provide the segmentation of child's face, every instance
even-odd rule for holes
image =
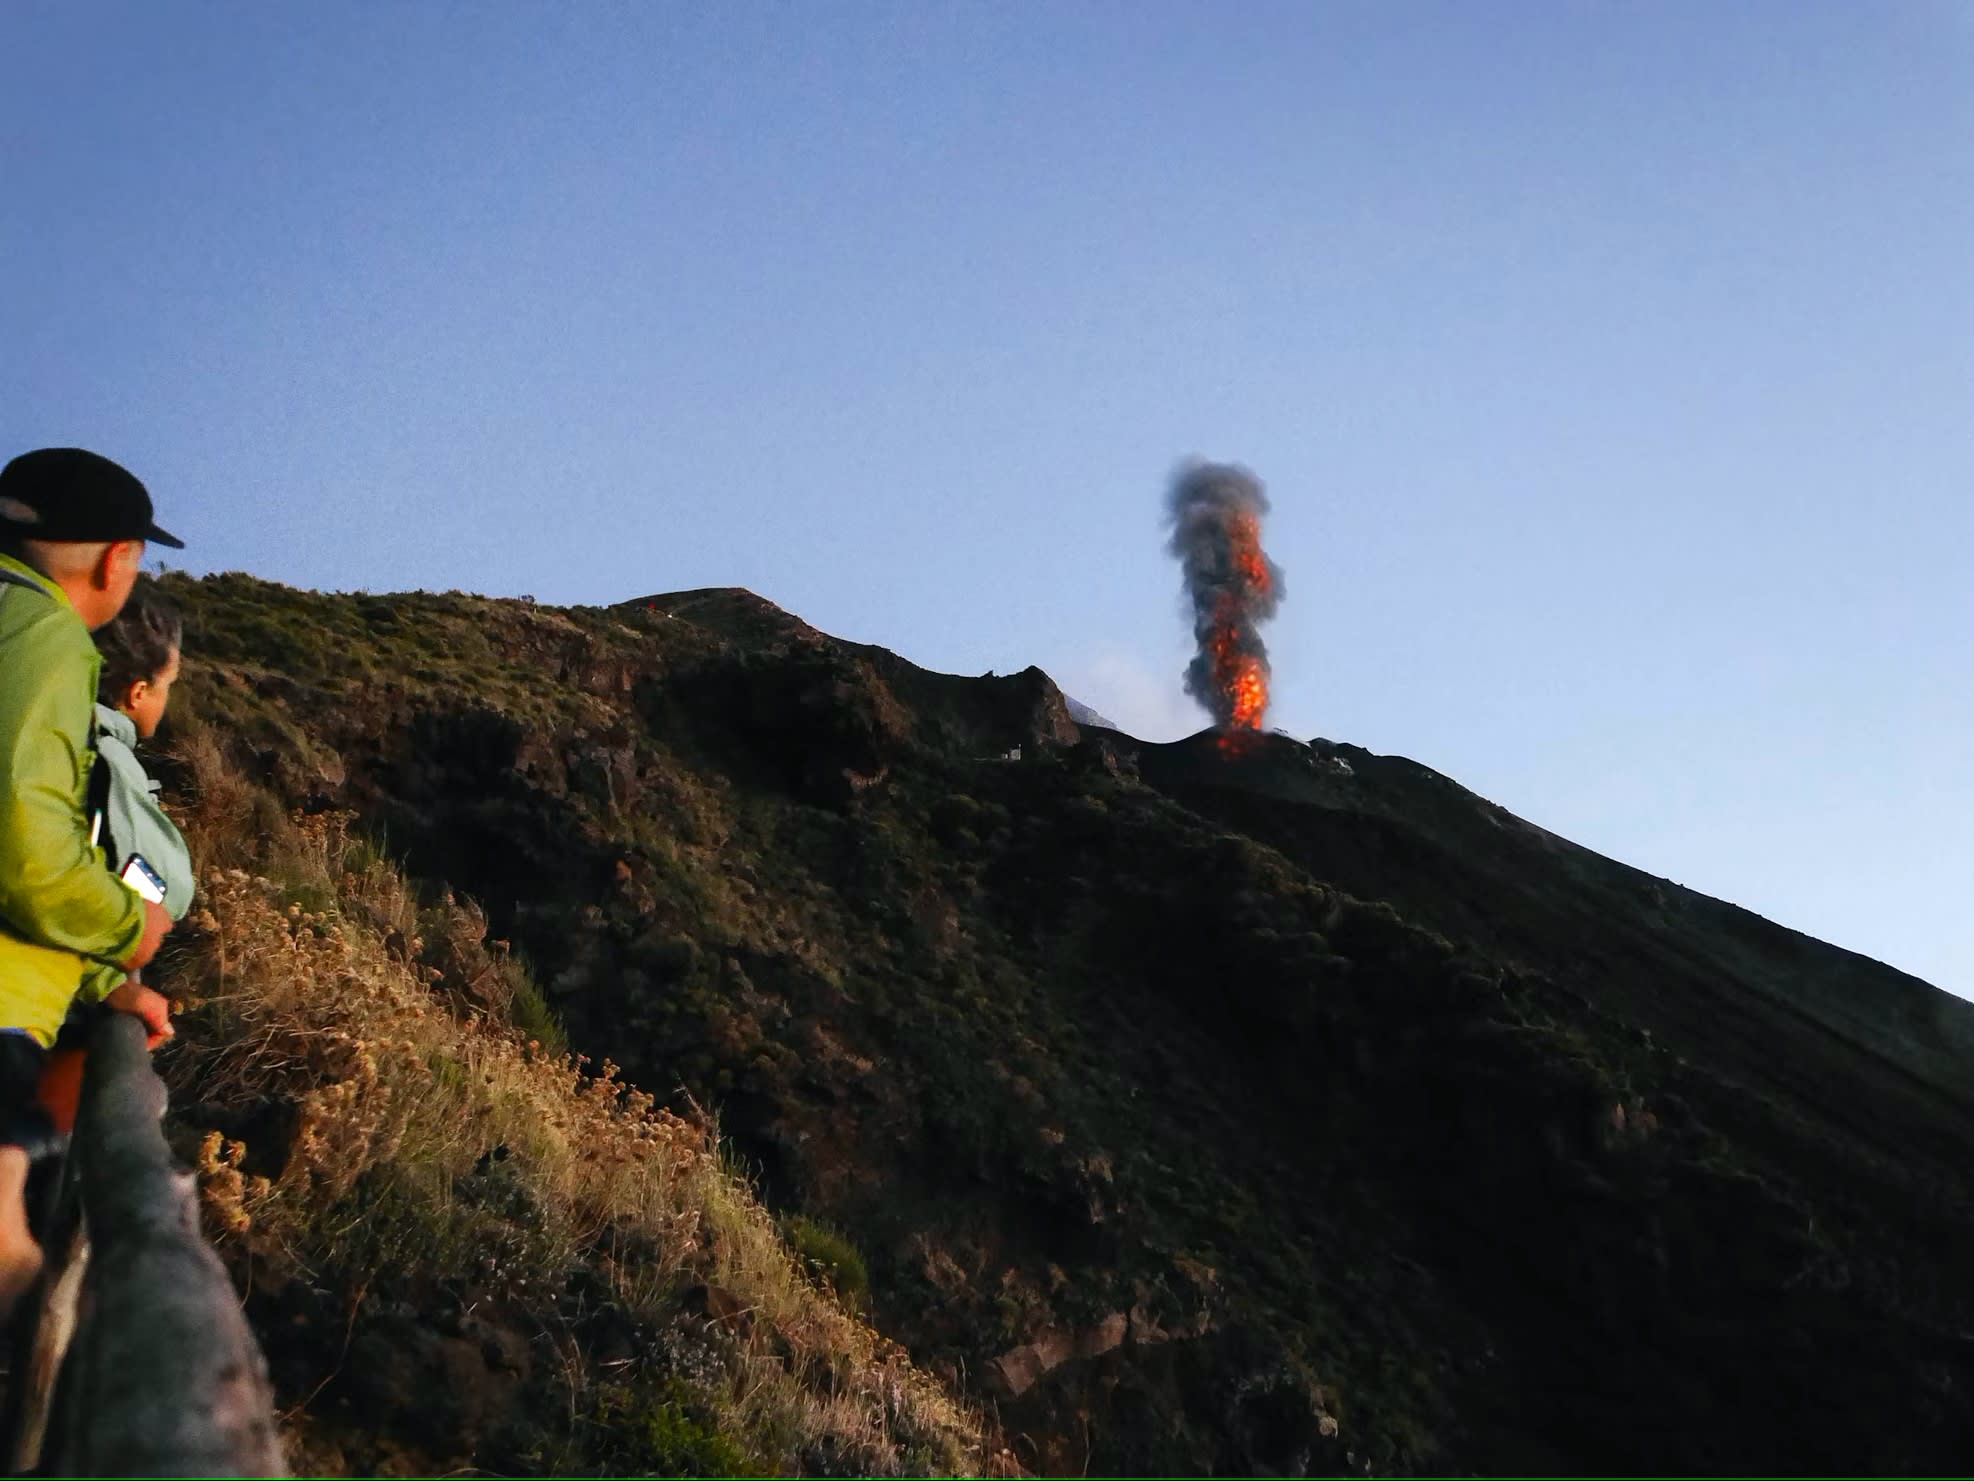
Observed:
[[[130,686],[119,708],[134,721],[140,739],[149,739],[154,735],[166,711],[172,686],[180,672],[180,649],[173,648],[164,666],[150,680],[139,680]]]

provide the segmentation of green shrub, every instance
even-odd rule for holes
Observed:
[[[805,1263],[831,1285],[841,1300],[852,1309],[861,1310],[865,1305],[870,1291],[866,1261],[847,1236],[830,1224],[802,1215],[795,1215],[784,1222],[784,1238]]]
[[[567,1033],[559,1018],[548,1004],[531,973],[523,970],[513,974],[513,990],[508,1012],[510,1022],[524,1037],[537,1041],[543,1051],[554,1057],[568,1053]]]
[[[687,1387],[675,1380],[653,1394],[624,1385],[605,1385],[597,1391],[593,1420],[611,1435],[604,1466],[631,1475],[720,1477],[771,1474],[771,1469],[697,1414]]]
[[[447,1092],[463,1092],[466,1088],[466,1071],[464,1063],[457,1055],[434,1049],[426,1053],[425,1062],[431,1073],[434,1086]]]

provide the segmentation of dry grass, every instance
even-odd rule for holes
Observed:
[[[770,1470],[983,1472],[1007,1465],[972,1414],[810,1279],[746,1184],[723,1165],[713,1126],[671,1114],[617,1078],[616,1066],[573,1058],[513,1023],[539,1010],[524,971],[490,942],[478,909],[447,897],[428,905],[337,816],[280,817],[203,736],[185,750],[195,784],[187,830],[197,855],[213,863],[178,968],[190,995],[170,1070],[178,1103],[242,1112],[278,1106],[285,1146],[253,1149],[210,1132],[198,1159],[208,1218],[238,1259],[360,1293],[376,1274],[448,1280],[465,1272],[545,1311],[579,1268],[595,1273],[631,1319],[668,1330],[673,1353],[712,1346],[655,1377],[675,1396],[683,1383],[718,1434]],[[717,1327],[681,1318],[678,1293],[701,1281],[738,1299],[745,1317]],[[573,1337],[562,1343],[569,1415],[599,1414],[598,1380]],[[497,1164],[500,1199],[475,1193]],[[543,1460],[578,1462],[574,1449]]]

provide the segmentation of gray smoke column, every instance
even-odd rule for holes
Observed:
[[[1260,730],[1268,702],[1270,670],[1258,626],[1274,616],[1283,593],[1282,571],[1261,551],[1259,523],[1270,507],[1260,482],[1249,470],[1234,465],[1193,462],[1179,468],[1167,498],[1167,519],[1173,531],[1167,548],[1181,561],[1185,598],[1191,612],[1198,649],[1185,674],[1185,690],[1213,715],[1215,724],[1224,731]]]

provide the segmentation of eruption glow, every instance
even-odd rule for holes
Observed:
[[[1274,615],[1282,594],[1282,572],[1261,551],[1260,520],[1270,507],[1258,479],[1238,466],[1198,463],[1181,468],[1168,495],[1168,519],[1174,529],[1168,547],[1181,561],[1186,599],[1191,610],[1198,650],[1186,673],[1185,690],[1213,715],[1215,724],[1226,733],[1260,730],[1269,699],[1270,668],[1257,626]]]

